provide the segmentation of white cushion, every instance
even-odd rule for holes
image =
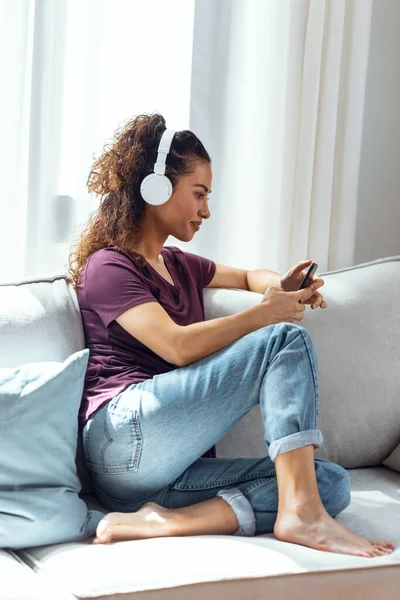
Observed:
[[[295,598],[284,593],[286,582],[290,586],[292,575],[299,575],[295,587],[301,586],[305,574],[317,574],[328,570],[335,572],[335,598],[339,597],[346,578],[341,577],[346,570],[373,568],[380,584],[381,598],[395,597],[386,594],[385,578],[380,567],[394,565],[400,578],[400,475],[384,467],[351,471],[352,503],[337,519],[356,533],[371,539],[391,540],[397,546],[393,554],[371,559],[314,550],[303,546],[278,541],[272,534],[247,537],[209,535],[127,541],[104,545],[93,545],[88,542],[63,544],[20,551],[20,556],[29,561],[37,571],[43,569],[59,582],[60,586],[81,598],[102,598],[122,594],[117,598],[135,598],[134,592],[170,589],[170,593],[161,597],[170,599],[195,597],[189,586],[186,592],[175,588],[198,583],[245,579],[243,597],[251,597],[249,592],[254,578],[263,578],[263,590],[266,595],[276,579],[280,575],[281,597]],[[313,586],[313,598],[327,598],[325,578],[316,577]],[[357,590],[358,598],[372,598],[368,594],[371,581],[364,576]],[[206,586],[202,597],[212,597],[214,586]]]
[[[62,589],[43,572],[37,574],[19,557],[14,553],[0,550],[0,600],[75,600],[74,596]]]

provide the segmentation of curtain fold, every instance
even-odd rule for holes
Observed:
[[[71,245],[76,241],[91,212],[98,207],[99,197],[88,193],[86,184],[91,166],[118,129],[138,114],[157,111],[164,115],[168,127],[182,129],[189,128],[189,104],[194,0],[145,0],[111,2],[107,0],[0,0],[0,70],[3,92],[0,97],[2,193],[0,199],[0,281],[15,281],[28,276],[65,270]]]
[[[282,273],[301,260],[310,258],[319,264],[320,272],[352,265],[354,260],[355,229],[364,102],[371,22],[372,0],[252,0],[221,1],[197,0],[195,8],[190,126],[206,144],[213,160],[213,192],[209,207],[213,218],[206,224],[210,232],[196,238],[196,251],[224,263],[246,268],[269,268]]]

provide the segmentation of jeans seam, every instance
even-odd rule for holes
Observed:
[[[317,428],[318,418],[318,404],[317,400],[318,394],[318,386],[317,375],[315,371],[313,360],[311,358],[310,352],[304,331],[300,329],[301,334],[307,351],[307,353],[311,367],[311,370],[313,375],[315,396],[314,399],[314,406],[315,422],[314,427]]]
[[[108,474],[119,474],[138,470],[143,443],[143,438],[137,411],[130,411],[132,432],[131,430],[130,434],[132,445],[135,445],[134,452],[124,466],[105,466],[105,454],[106,450],[113,440],[108,430],[106,417],[104,420],[103,427],[105,437],[108,441],[104,445],[101,451],[100,458],[100,464],[94,461],[89,459],[89,443],[90,427],[86,429],[83,435],[84,441],[84,450],[86,463],[88,470],[95,473]]]
[[[251,493],[255,490],[264,485],[267,483],[267,479],[265,477],[264,479],[260,479],[255,482],[254,483],[251,487],[247,487],[246,489],[246,493],[250,494]]]
[[[183,491],[198,491],[204,489],[211,489],[217,487],[234,484],[241,483],[255,479],[272,477],[275,476],[275,470],[273,469],[270,471],[263,471],[244,476],[237,478],[216,481],[209,484],[194,485],[187,485],[181,484],[171,485],[172,489]]]

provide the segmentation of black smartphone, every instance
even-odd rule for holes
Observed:
[[[303,280],[300,285],[299,290],[309,286],[311,283],[313,279],[313,277],[318,267],[318,263],[312,263],[307,272]]]

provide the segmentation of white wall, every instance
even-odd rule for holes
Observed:
[[[400,0],[374,0],[372,20],[370,51],[367,77],[363,137],[361,156],[357,224],[355,246],[355,264],[387,256],[400,255]]]

